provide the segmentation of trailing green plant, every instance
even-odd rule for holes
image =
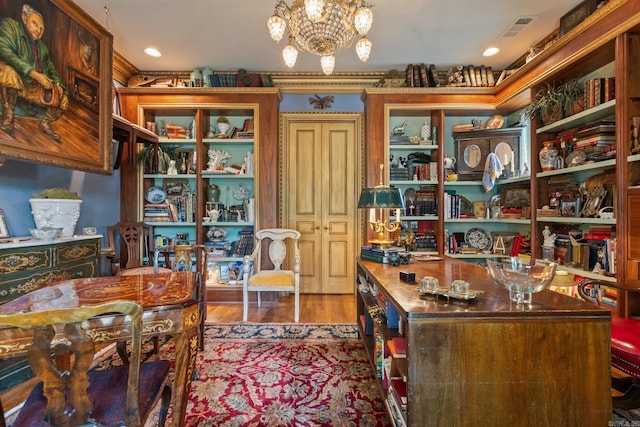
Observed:
[[[560,97],[558,89],[553,85],[548,83],[539,89],[529,105],[523,110],[523,115],[526,120],[533,118],[536,114],[541,118],[548,114],[553,112],[555,109],[560,108],[559,103]]]
[[[224,116],[220,116],[217,120],[217,123],[224,123],[229,124],[229,120]]]
[[[525,119],[530,119],[537,114],[541,118],[561,112],[563,117],[571,116],[572,107],[584,91],[584,85],[581,78],[576,78],[567,81],[556,87],[555,85],[547,83],[541,88],[536,93],[530,104],[523,110],[523,115]]]
[[[176,152],[179,147],[179,145],[164,144],[158,147],[158,172],[161,172],[165,170],[171,160],[175,160],[176,156]],[[136,155],[136,163],[144,167],[145,171],[155,172],[154,161],[154,157],[155,149],[153,144],[145,144],[142,150]]]
[[[574,103],[578,101],[580,95],[584,93],[584,84],[581,78],[575,78],[565,82],[559,86],[557,96],[565,117],[571,116]]]
[[[46,189],[40,192],[33,195],[32,198],[41,199],[70,199],[81,200],[81,197],[76,193],[64,188],[49,188],[51,189]]]

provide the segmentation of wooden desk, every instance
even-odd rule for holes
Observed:
[[[510,302],[507,291],[495,284],[484,267],[446,257],[440,261],[421,262],[395,267],[368,261],[358,261],[357,272],[378,288],[377,298],[368,293],[357,292],[358,324],[365,344],[374,361],[375,351],[374,326],[384,340],[401,333],[391,325],[377,323],[368,313],[368,308],[384,300],[397,311],[407,343],[406,359],[392,359],[391,373],[405,377],[408,397],[406,424],[410,426],[470,426],[475,425],[498,426],[606,426],[612,417],[610,383],[610,311],[548,290],[533,295],[533,304],[519,305]],[[442,287],[457,279],[467,280],[473,289],[485,291],[476,301],[468,302],[420,297],[416,284],[408,284],[399,280],[399,271],[415,272],[417,281],[427,275],[438,278]]]
[[[173,426],[183,426],[187,401],[198,348],[198,330],[200,321],[199,296],[203,290],[201,280],[197,279],[195,274],[188,272],[106,277],[70,280],[31,292],[0,306],[0,313],[5,314],[23,310],[27,311],[42,310],[52,308],[73,307],[100,302],[123,299],[136,301],[144,308],[142,337],[170,335],[175,339],[175,375],[173,389]],[[129,339],[128,328],[122,315],[96,317],[88,323],[89,334],[98,343],[109,343]],[[16,328],[0,327],[0,359],[25,354],[31,344],[32,336],[30,331]]]

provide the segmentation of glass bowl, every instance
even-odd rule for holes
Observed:
[[[62,232],[63,228],[51,227],[45,227],[41,228],[29,228],[30,233],[35,239],[42,240],[52,240],[56,238]]]
[[[510,300],[519,304],[528,304],[532,302],[532,294],[545,290],[554,278],[557,266],[556,262],[541,259],[513,257],[497,258],[487,260],[488,270],[493,279],[501,286],[507,289],[509,293]]]

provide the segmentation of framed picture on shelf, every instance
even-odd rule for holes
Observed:
[[[569,32],[572,29],[582,22],[596,10],[598,0],[585,0],[563,16],[560,18],[560,28],[559,35],[562,36]]]
[[[179,196],[190,193],[190,187],[187,178],[168,178],[163,181],[165,189],[167,196]]]
[[[530,206],[530,187],[514,186],[505,186],[501,188],[501,204],[506,208],[517,208],[526,206]]]
[[[581,198],[573,198],[571,199],[565,199],[561,200],[561,217],[579,217],[581,210]]]
[[[6,99],[4,109],[12,111],[13,117],[1,126],[0,133],[0,155],[66,168],[104,174],[110,173],[112,166],[112,90],[113,36],[70,0],[32,0],[28,1],[0,0],[0,14],[3,18],[0,40],[7,50],[2,55],[1,73],[5,82],[13,81],[13,86],[1,88]],[[36,61],[30,49],[22,49],[22,40],[30,40],[23,23],[29,28],[42,28],[42,32],[33,45],[39,52],[38,61],[52,87],[42,86],[26,76],[26,70],[36,69]]]
[[[510,255],[513,245],[515,238],[518,234],[514,232],[491,232],[491,236],[493,241],[492,252],[495,254]]]

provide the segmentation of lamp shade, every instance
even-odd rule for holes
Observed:
[[[394,209],[400,208],[404,209],[405,206],[403,198],[399,188],[380,186],[382,187],[366,188],[362,189],[358,204],[358,208],[371,208]]]

